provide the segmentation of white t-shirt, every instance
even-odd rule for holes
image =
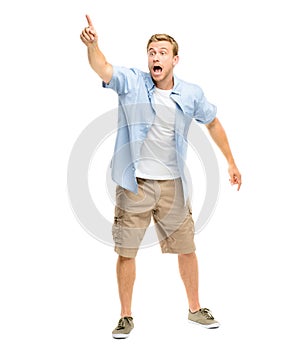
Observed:
[[[156,115],[153,125],[152,125],[142,146],[140,158],[136,166],[136,176],[142,178],[159,180],[174,179],[180,177],[177,162],[175,140],[175,120],[176,106],[174,101],[170,97],[171,90],[162,90],[155,87],[154,95],[154,99]]]

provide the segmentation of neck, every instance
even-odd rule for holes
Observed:
[[[174,80],[172,76],[170,79],[159,81],[154,81],[156,87],[163,90],[169,90],[173,89],[174,84]]]

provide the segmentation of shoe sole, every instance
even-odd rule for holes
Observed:
[[[220,327],[220,324],[218,322],[211,324],[207,325],[199,323],[194,321],[188,320],[188,322],[193,324],[196,325],[203,327],[207,329],[215,329]]]
[[[129,337],[130,336],[130,332],[129,334],[112,334],[112,337],[115,339],[125,339]]]

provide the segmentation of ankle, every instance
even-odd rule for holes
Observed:
[[[195,307],[193,308],[190,307],[189,310],[191,313],[195,313],[199,311],[200,310],[200,306],[196,308]]]

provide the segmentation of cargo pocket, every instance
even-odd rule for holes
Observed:
[[[194,236],[195,231],[195,227],[192,213],[192,208],[190,203],[189,200],[187,204],[188,210],[188,215],[190,216],[191,224],[191,228]]]
[[[123,219],[124,215],[124,211],[120,208],[119,207],[115,207],[115,211],[114,222],[112,227],[112,231],[113,239],[116,245],[118,245],[118,246],[122,244],[122,234],[121,232]]]

